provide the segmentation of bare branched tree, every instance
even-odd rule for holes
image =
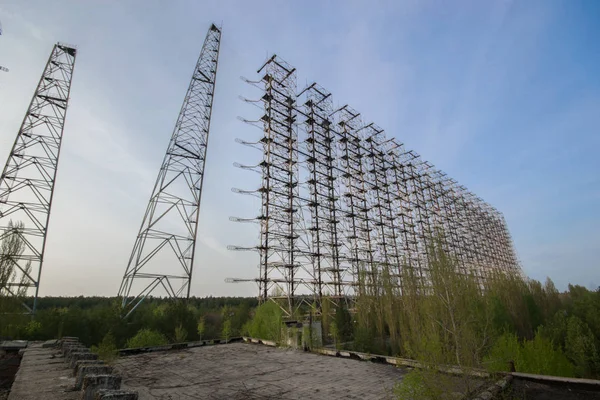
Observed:
[[[27,276],[31,270],[31,264],[27,263],[19,275],[17,271],[19,269],[18,260],[25,250],[25,243],[22,237],[24,226],[22,222],[14,223],[10,221],[3,239],[0,244],[0,297],[4,297],[10,295],[21,297],[26,295],[27,287],[25,284],[27,281]]]

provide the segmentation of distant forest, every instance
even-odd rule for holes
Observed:
[[[231,337],[242,334],[242,327],[250,320],[251,313],[258,305],[257,298],[221,297],[191,298],[185,303],[159,298],[147,298],[127,320],[122,320],[120,314],[120,303],[119,298],[78,296],[80,297],[38,297],[38,310],[34,320],[25,315],[7,314],[0,319],[0,337],[36,340],[43,340],[65,336],[75,336],[88,346],[99,344],[108,333],[112,334],[118,347],[126,347],[128,340],[144,329],[159,333],[165,339],[161,342],[175,342],[219,338],[223,337],[223,324],[227,325],[227,334]],[[14,303],[11,308],[14,313],[15,307]]]

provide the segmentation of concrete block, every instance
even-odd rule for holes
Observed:
[[[69,343],[71,344],[63,345],[63,347],[61,349],[63,356],[66,356],[68,352],[72,351],[71,350],[71,349],[80,348],[85,348],[85,346],[79,343]]]
[[[94,400],[138,400],[138,391],[122,390],[117,390],[99,389],[95,395]]]
[[[98,355],[90,352],[74,352],[76,353],[72,353],[70,358],[69,365],[70,368],[75,368],[75,364],[77,361],[84,360],[96,360],[98,359]]]
[[[70,363],[71,358],[74,353],[91,353],[91,350],[87,348],[83,347],[72,347],[74,348],[69,348],[64,355],[66,361]]]
[[[102,389],[115,390],[120,389],[121,381],[121,377],[117,375],[103,374],[86,375],[83,382],[82,393],[80,399],[83,400],[94,400],[97,392]]]
[[[58,340],[47,340],[42,344],[42,348],[49,348],[56,347],[58,344]]]
[[[28,341],[22,340],[12,340],[10,341],[4,341],[0,342],[0,349],[11,351],[17,351],[21,349],[27,348],[28,344]]]
[[[77,376],[77,374],[79,370],[82,366],[88,365],[93,366],[91,365],[100,366],[104,365],[104,361],[97,359],[93,360],[77,360],[74,367],[73,376]]]
[[[85,377],[89,375],[107,375],[112,374],[113,368],[109,366],[103,365],[88,365],[86,366],[81,366],[78,371],[76,376],[75,387],[76,390],[80,390],[83,386]]]
[[[77,340],[73,340],[70,339],[66,340],[62,340],[60,341],[60,345],[61,349],[65,349],[64,348],[74,344],[79,344],[79,341]]]

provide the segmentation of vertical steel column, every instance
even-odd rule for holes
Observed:
[[[313,249],[312,255],[315,266],[316,286],[315,291],[319,308],[324,295],[336,303],[345,296],[343,288],[343,277],[345,270],[340,264],[340,238],[338,233],[339,195],[336,186],[339,173],[337,166],[337,152],[334,134],[332,130],[330,116],[332,109],[331,94],[314,83],[301,92],[300,95],[305,94],[307,99],[303,109],[307,136],[305,140],[306,156],[306,163],[309,173],[307,183],[310,196],[309,206],[311,211],[311,225],[309,229],[311,233]]]

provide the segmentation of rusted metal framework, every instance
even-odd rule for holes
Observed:
[[[0,295],[17,297],[21,299],[26,312],[35,314],[39,289],[52,202],[68,102],[77,51],[74,46],[58,43],[53,48],[16,138],[0,179],[0,242],[9,242],[16,235],[24,245],[13,254],[2,254],[0,261],[3,265],[2,272],[13,271],[12,276],[4,276],[0,283]],[[32,296],[33,302],[28,302]]]
[[[303,301],[313,302],[319,310],[324,300],[347,301],[358,291],[375,283],[377,274],[387,273],[402,291],[402,276],[408,270],[418,278],[425,291],[429,284],[428,272],[432,245],[439,246],[456,260],[460,272],[476,276],[482,285],[494,273],[522,274],[505,221],[501,213],[393,138],[388,138],[383,130],[373,123],[364,123],[359,112],[346,105],[333,111],[333,96],[316,82],[296,92],[296,69],[274,55],[259,69],[260,81],[246,80],[261,90],[260,100],[245,100],[263,109],[263,115],[255,120],[243,120],[260,128],[264,135],[257,141],[237,140],[262,151],[263,159],[259,165],[238,167],[259,172],[263,178],[260,188],[252,190],[233,189],[239,193],[260,196],[263,210],[257,218],[231,218],[239,222],[259,222],[261,232],[260,245],[251,247],[229,246],[235,250],[252,250],[260,253],[260,277],[246,280],[258,282],[260,301],[276,300],[290,317]]]
[[[162,289],[167,296],[174,298],[189,298],[194,263],[194,256],[205,165],[214,95],[221,37],[221,29],[213,24],[208,31],[198,60],[195,65],[190,83],[151,196],[125,272],[118,294],[122,299],[123,314],[127,316],[149,295],[157,289]]]
[[[310,225],[308,229],[310,233],[312,249],[311,257],[314,269],[316,298],[320,300],[326,297],[336,303],[347,296],[343,285],[347,277],[347,269],[341,256],[340,207],[339,189],[336,184],[340,177],[336,163],[338,154],[335,144],[335,133],[330,116],[333,110],[331,94],[315,83],[302,90],[299,95],[305,97],[302,116],[304,117],[303,126],[306,134],[304,152],[308,174],[306,181],[309,193]]]

